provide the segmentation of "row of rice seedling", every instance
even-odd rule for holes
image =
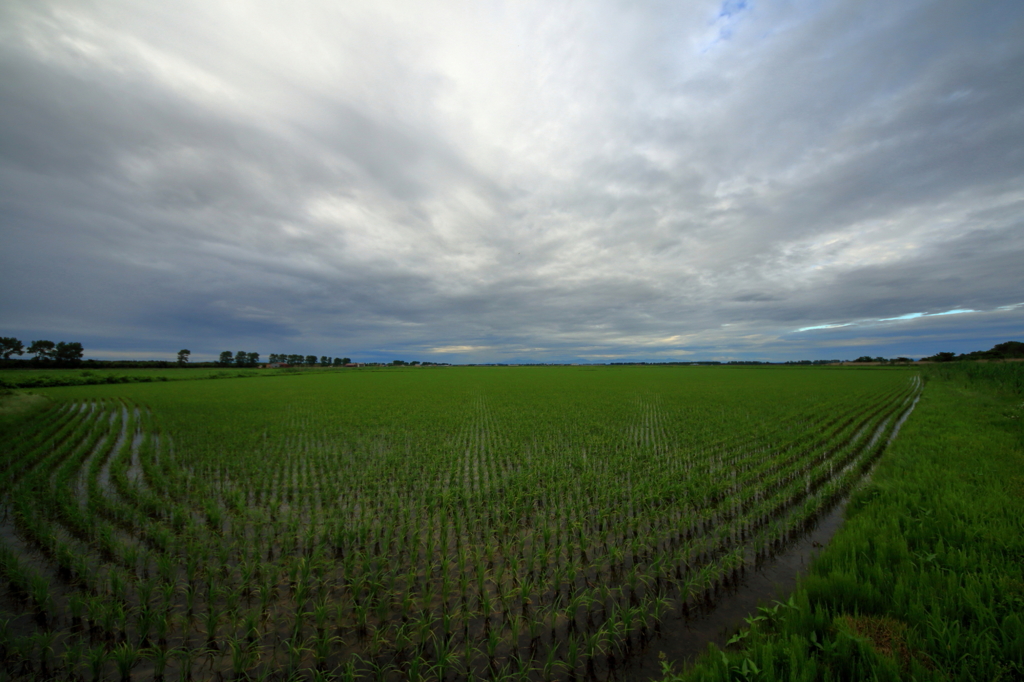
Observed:
[[[365,373],[227,382],[51,389],[55,406],[18,427],[4,472],[11,484],[3,501],[10,513],[1,566],[9,591],[5,667],[31,675],[59,664],[73,674],[114,675],[362,677],[381,679],[536,679],[609,678],[646,645],[669,613],[711,606],[718,592],[807,523],[877,457],[896,418],[920,387],[906,372],[750,371],[680,369],[538,369]],[[48,636],[46,651],[33,641]]]

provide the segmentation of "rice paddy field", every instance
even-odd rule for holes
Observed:
[[[1,422],[0,657],[5,678],[218,679],[535,680],[612,679],[662,631],[668,617],[712,607],[718,594],[802,532],[858,482],[886,448],[922,393],[918,372],[904,369],[663,367],[368,369],[222,380],[40,388],[49,403]]]

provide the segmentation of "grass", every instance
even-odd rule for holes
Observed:
[[[5,389],[0,389],[0,420],[19,417],[34,410],[44,408],[50,403],[50,399],[41,395]]]
[[[63,386],[88,386],[109,384],[141,383],[253,377],[284,376],[319,371],[333,371],[319,368],[300,368],[296,367],[275,369],[216,367],[186,368],[128,368],[106,369],[102,368],[52,369],[0,369],[0,389],[25,388],[45,388]]]
[[[1015,365],[967,366],[940,367],[933,371],[916,411],[866,484],[855,492],[848,506],[846,522],[786,604],[762,607],[724,652],[714,647],[685,673],[665,675],[665,681],[684,682],[739,680],[879,680],[992,681],[1024,679],[1024,403]]]
[[[960,361],[947,363],[937,363],[927,368],[930,377],[994,389],[998,392],[1013,395],[1024,396],[1024,362],[1015,361],[1005,362],[985,362]]]

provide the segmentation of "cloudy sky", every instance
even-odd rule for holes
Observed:
[[[624,2],[184,2],[4,0],[0,16],[0,335],[82,341],[90,358],[171,358],[184,346],[199,360],[230,350],[463,362],[848,358],[971,351],[1024,335],[1024,3],[879,0]]]

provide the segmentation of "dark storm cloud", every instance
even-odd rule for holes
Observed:
[[[1024,334],[1024,268],[1024,12],[1017,3],[697,3],[636,6],[523,4],[485,6],[380,4],[371,8],[305,2],[288,9],[205,2],[174,8],[138,3],[11,2],[0,9],[0,274],[3,333],[32,338],[79,338],[103,353],[172,353],[185,344],[201,356],[228,348],[473,361],[834,357],[876,345],[891,355],[966,349]],[[976,313],[906,317],[962,309]]]

